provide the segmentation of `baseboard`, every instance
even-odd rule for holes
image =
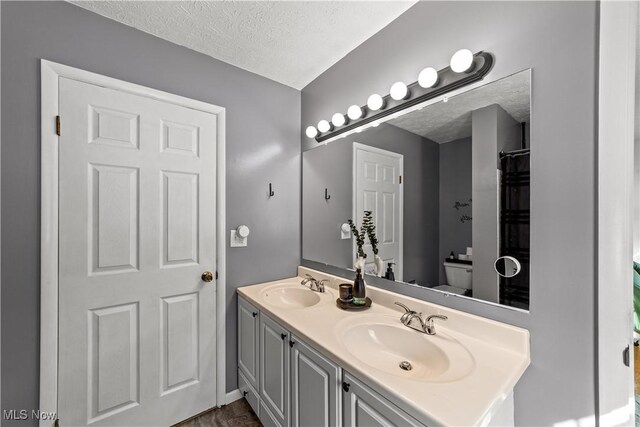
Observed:
[[[229,404],[234,402],[242,398],[243,396],[239,389],[236,389],[226,394],[226,404]]]

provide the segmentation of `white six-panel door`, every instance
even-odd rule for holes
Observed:
[[[216,269],[216,115],[65,78],[59,78],[59,109],[63,124],[59,144],[59,323],[58,414],[63,425],[169,425],[216,405],[216,284],[202,282],[201,273]]]
[[[364,211],[371,211],[376,227],[379,255],[385,263],[392,262],[397,264],[394,269],[396,280],[401,281],[403,276],[402,247],[402,187],[400,181],[402,168],[403,156],[399,154],[356,143],[354,143],[354,206],[355,210],[354,215],[358,228],[362,225]],[[375,274],[374,256],[368,237],[363,248],[367,254],[365,269],[366,274]]]

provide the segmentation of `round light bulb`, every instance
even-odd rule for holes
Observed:
[[[305,132],[307,137],[310,138],[315,138],[318,134],[318,130],[313,126],[308,126]]]
[[[356,120],[362,117],[363,115],[363,111],[361,107],[357,105],[354,104],[348,108],[347,113],[348,117],[352,120]]]
[[[368,99],[367,101],[367,105],[370,110],[375,111],[380,110],[384,105],[384,101],[382,97],[378,94],[372,94]]]
[[[473,66],[473,55],[471,51],[467,49],[461,49],[453,54],[450,62],[450,66],[453,71],[457,73],[462,73],[467,72],[471,70]]]
[[[409,92],[407,86],[402,82],[396,82],[391,86],[390,91],[390,95],[394,100],[399,101],[407,98],[409,94]]]
[[[438,82],[438,71],[431,67],[427,67],[420,72],[418,78],[418,82],[421,87],[426,88],[430,88],[435,86]]]
[[[339,113],[335,113],[332,117],[332,119],[331,121],[333,125],[339,127],[339,126],[343,126],[346,122],[345,116],[343,114]]]
[[[324,133],[329,131],[332,129],[332,125],[326,120],[321,120],[320,122],[319,120],[317,127],[320,132]]]

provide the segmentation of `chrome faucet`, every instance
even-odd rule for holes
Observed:
[[[305,279],[301,280],[301,285],[305,285],[308,283],[311,290],[316,292],[323,293],[325,292],[325,288],[324,283],[328,281],[328,279],[324,279],[319,281],[312,276],[308,274],[305,274]]]
[[[436,333],[434,319],[448,320],[447,316],[437,314],[428,316],[423,322],[422,318],[422,314],[410,309],[405,305],[396,301],[395,304],[405,309],[405,313],[401,316],[400,320],[402,324],[420,332],[430,335],[435,335]],[[419,328],[412,325],[413,319],[417,319],[418,323],[421,324]]]

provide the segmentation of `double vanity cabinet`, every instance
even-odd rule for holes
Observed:
[[[238,369],[239,389],[265,426],[355,426],[419,426],[423,425],[390,402],[383,396],[365,385],[357,378],[343,369],[240,296],[238,306]]]
[[[513,388],[529,364],[529,335],[525,330],[368,286],[368,295],[374,302],[369,309],[357,312],[344,311],[336,307],[337,287],[344,279],[301,267],[298,277],[238,288],[238,388],[265,426],[289,427],[326,426],[379,426],[514,425]],[[427,335],[403,325],[399,319],[405,311],[393,303],[399,302],[419,312],[449,317],[438,322],[436,335]],[[299,284],[306,273],[328,281],[324,294]]]

